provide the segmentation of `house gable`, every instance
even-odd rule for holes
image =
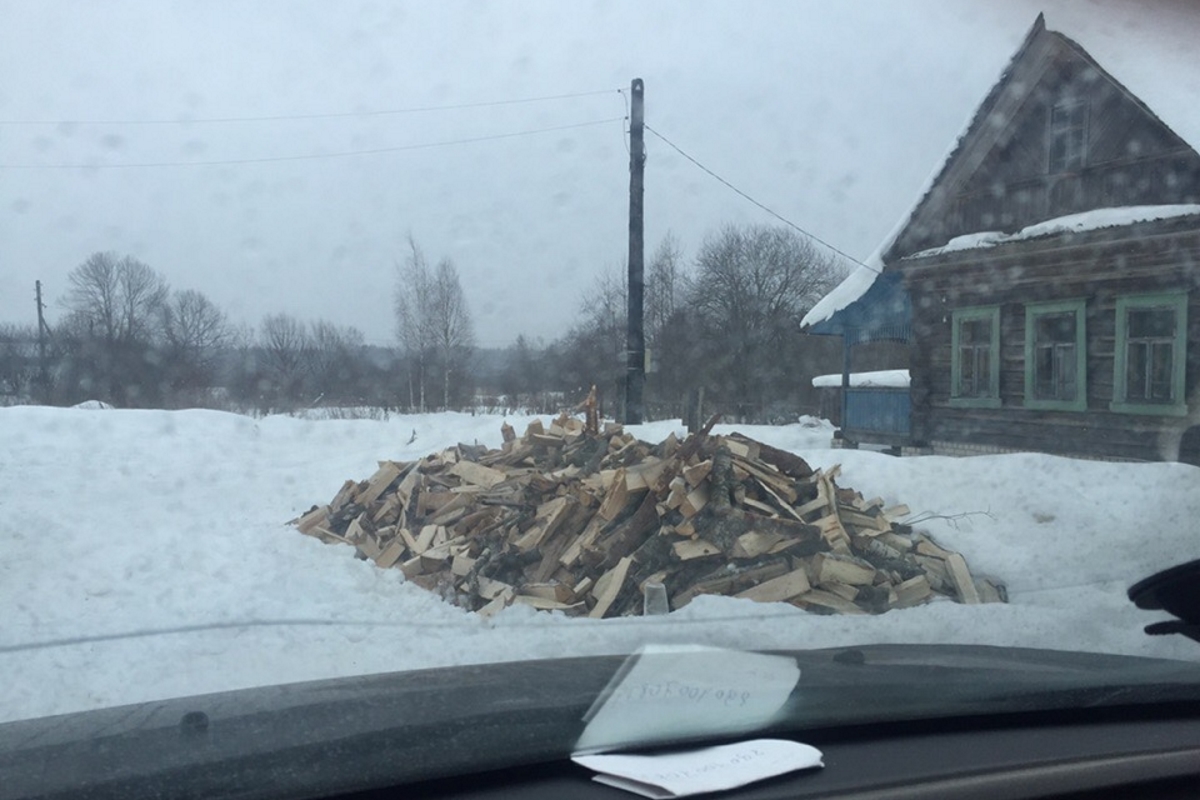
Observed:
[[[930,188],[883,256],[886,263],[944,243],[955,236],[982,231],[1013,231],[1040,221],[1095,208],[1134,205],[1158,205],[1200,202],[1200,155],[1068,37],[1046,29],[1040,15],[999,82],[992,89]]]

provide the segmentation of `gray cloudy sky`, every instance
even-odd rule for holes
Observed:
[[[1140,26],[1146,4],[1120,0],[815,2],[215,2],[0,1],[0,322],[32,322],[34,279],[43,280],[54,323],[70,270],[97,249],[132,254],[164,274],[174,288],[200,288],[243,324],[279,311],[358,326],[371,342],[390,343],[395,266],[410,231],[431,258],[451,257],[460,271],[482,346],[503,346],[521,333],[552,340],[571,324],[582,287],[621,264],[626,248],[628,174],[621,89],[636,75],[645,79],[647,123],[755,198],[861,260],[898,221],[1043,8],[1051,29]],[[646,230],[648,252],[671,229],[691,255],[705,234],[725,222],[773,221],[648,135]],[[469,104],[587,92],[589,96],[504,105],[325,118],[214,122],[210,119],[369,112]],[[400,148],[576,125],[583,127],[468,143],[323,158],[175,167],[177,162],[254,160]]]

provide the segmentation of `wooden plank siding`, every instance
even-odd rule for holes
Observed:
[[[918,442],[947,441],[1070,454],[1154,460],[1173,457],[1182,430],[1200,419],[1200,396],[1189,406],[1189,418],[1117,413],[1108,409],[1113,397],[1117,298],[1122,295],[1170,291],[1188,291],[1186,398],[1194,397],[1200,381],[1200,234],[1193,218],[1186,222],[1147,223],[1118,229],[1046,238],[899,262],[913,300],[912,388],[914,441]],[[1085,299],[1087,362],[1085,412],[1025,409],[1025,315],[1026,303]],[[987,305],[1000,305],[1000,409],[958,408],[951,406],[951,319],[955,309]]]
[[[1030,84],[1001,97],[987,120],[1003,119],[1006,123],[994,132],[982,130],[962,146],[962,152],[948,166],[889,253],[891,259],[941,245],[959,235],[994,230],[1011,233],[1036,222],[1094,208],[1200,202],[1200,156],[1112,78],[1066,41],[1053,37],[1040,42],[1015,68],[1010,80]],[[1086,142],[1083,167],[1071,172],[1051,173],[1049,115],[1054,104],[1071,97],[1087,105]]]

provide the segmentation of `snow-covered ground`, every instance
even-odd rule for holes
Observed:
[[[411,459],[460,441],[499,446],[501,417],[446,414],[367,420],[255,419],[210,411],[129,411],[19,407],[0,410],[0,673],[5,677],[0,721],[233,688],[460,663],[625,652],[647,642],[696,642],[743,648],[807,648],[878,642],[954,642],[1029,646],[1196,659],[1200,649],[1180,637],[1147,638],[1141,626],[1164,616],[1136,611],[1124,596],[1130,583],[1166,566],[1199,557],[1200,469],[1176,464],[1117,465],[1037,455],[898,459],[874,452],[828,450],[831,427],[811,420],[784,427],[737,426],[748,435],[802,455],[816,466],[844,465],[840,483],[922,513],[969,517],[930,520],[921,526],[966,556],[973,570],[1007,582],[1012,604],[968,607],[945,601],[875,617],[820,617],[790,607],[704,597],[669,617],[591,621],[513,608],[486,622],[352,556],[349,550],[300,535],[283,523],[312,504],[327,501],[346,478],[367,478],[380,458]],[[642,438],[656,442],[677,426],[656,422],[634,430]],[[528,419],[509,419],[520,430]]]

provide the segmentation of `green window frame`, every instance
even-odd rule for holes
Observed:
[[[952,314],[951,347],[951,395],[949,401],[951,406],[969,408],[997,408],[1001,406],[999,391],[1000,353],[1000,306],[980,306],[955,310]]]
[[[1168,416],[1182,416],[1187,414],[1185,387],[1187,352],[1187,294],[1183,292],[1123,296],[1117,298],[1113,400],[1109,409],[1122,413]]]
[[[1024,353],[1025,385],[1024,408],[1044,410],[1087,411],[1087,374],[1086,302],[1082,299],[1065,301],[1032,303],[1025,306],[1025,344]]]

